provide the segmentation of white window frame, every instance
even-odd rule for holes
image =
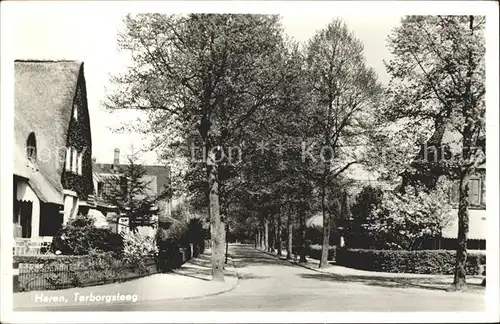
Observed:
[[[72,148],[72,158],[71,169],[73,173],[77,173],[77,153],[76,149]]]
[[[78,153],[77,156],[78,156],[77,161],[77,170],[79,175],[82,175],[82,158],[83,154],[82,153]]]
[[[482,192],[482,183],[481,178],[477,177],[471,177],[469,181],[469,205],[473,207],[476,207],[481,205],[482,201],[482,196],[481,198]],[[471,185],[473,181],[478,181],[478,202],[477,204],[473,204],[471,195],[472,189],[472,185]]]
[[[70,147],[66,147],[66,158],[65,167],[66,171],[71,171],[71,159],[72,151]]]
[[[474,176],[469,179],[469,198],[468,196],[469,207],[477,207],[481,206],[483,201],[482,196],[482,179],[479,177]],[[453,183],[451,188],[450,197],[451,204],[458,207],[459,201],[459,194],[460,189],[459,187],[459,183],[458,181]],[[478,181],[478,202],[477,204],[472,202],[471,194],[472,190],[472,184],[471,186],[472,181]],[[456,191],[456,202],[453,198],[453,191]]]

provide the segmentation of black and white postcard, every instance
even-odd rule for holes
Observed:
[[[488,1],[425,2],[409,1],[150,1],[7,1],[2,3],[1,107],[2,321],[8,323],[41,322],[495,322],[499,321],[498,96],[498,2]]]

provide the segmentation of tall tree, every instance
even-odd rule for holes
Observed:
[[[449,290],[462,290],[466,285],[466,276],[467,240],[469,225],[468,199],[469,181],[471,175],[479,165],[485,162],[484,150],[485,126],[485,40],[484,35],[485,17],[477,16],[406,16],[401,21],[401,25],[397,27],[389,38],[389,48],[394,58],[386,64],[391,78],[388,89],[388,95],[392,104],[388,106],[386,113],[393,120],[412,125],[414,131],[421,127],[426,127],[425,123],[447,125],[460,133],[459,145],[460,149],[453,158],[446,161],[438,161],[440,168],[440,175],[446,175],[459,181],[458,240],[454,281]]]
[[[307,48],[307,70],[314,102],[312,107],[316,133],[314,137],[314,144],[320,144],[320,150],[315,152],[316,158],[323,164],[319,179],[324,236],[320,267],[327,266],[328,247],[330,238],[330,222],[331,216],[328,211],[329,205],[328,199],[332,181],[346,170],[353,164],[361,162],[351,155],[354,151],[353,147],[348,146],[359,142],[367,121],[367,114],[375,105],[381,90],[375,72],[366,66],[363,51],[363,45],[349,30],[347,25],[339,19],[335,19],[325,28],[317,33],[310,41]],[[339,160],[341,150],[344,158]],[[335,157],[338,163],[331,163]]]
[[[219,208],[219,183],[218,164],[224,159],[227,148],[238,138],[243,138],[249,120],[254,113],[272,103],[274,99],[274,89],[279,82],[272,67],[277,64],[282,40],[282,30],[278,16],[258,15],[209,14],[169,15],[157,14],[141,14],[133,16],[129,15],[125,18],[125,29],[120,35],[119,46],[131,54],[133,64],[124,75],[116,77],[117,91],[109,97],[108,107],[116,109],[127,108],[146,110],[150,113],[146,131],[162,137],[174,128],[179,137],[187,142],[198,132],[199,138],[190,143],[203,148],[202,162],[205,166],[205,180],[209,201],[208,206],[212,231],[212,279],[224,281],[223,268],[224,245]]]

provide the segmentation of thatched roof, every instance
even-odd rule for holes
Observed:
[[[75,61],[25,61],[17,60],[15,64],[15,98],[14,105],[15,113],[14,130],[16,153],[24,155],[26,151],[26,140],[31,132],[35,133],[38,154],[37,165],[39,174],[29,176],[30,181],[34,182],[40,192],[56,192],[60,195],[46,197],[49,202],[62,203],[62,196],[63,186],[61,182],[61,176],[64,168],[67,133],[72,113],[73,105],[79,78],[83,73],[83,63]],[[19,163],[23,156],[15,156],[15,162]]]

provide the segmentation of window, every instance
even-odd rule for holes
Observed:
[[[104,181],[103,188],[104,196],[105,196],[109,197],[114,195],[116,191],[115,186],[116,188],[116,182],[111,179],[107,179],[105,183]]]
[[[73,117],[76,122],[78,119],[78,110],[77,105],[74,105],[73,110]]]
[[[79,175],[82,175],[82,155],[83,155],[82,153],[78,153],[77,166],[77,170]]]
[[[478,178],[472,178],[469,182],[469,204],[472,206],[481,206],[481,180]],[[452,187],[450,198],[452,204],[458,205],[459,201],[459,182],[455,182]]]
[[[32,162],[35,162],[37,157],[37,153],[36,142],[35,134],[32,132],[31,132],[28,137],[27,140],[27,155],[28,159]]]
[[[476,178],[474,178],[470,180],[469,185],[469,202],[471,206],[479,206],[481,203],[481,184],[480,179]]]
[[[72,148],[71,150],[72,152],[72,156],[71,171],[74,173],[78,172],[77,171],[77,153],[76,149]]]
[[[452,186],[451,193],[451,203],[454,204],[458,204],[459,202],[459,184],[458,182],[454,182]]]
[[[98,182],[96,195],[98,198],[102,198],[102,195],[104,184],[103,182]]]
[[[66,157],[65,168],[67,171],[71,171],[71,155],[72,149],[68,147],[66,149]]]

